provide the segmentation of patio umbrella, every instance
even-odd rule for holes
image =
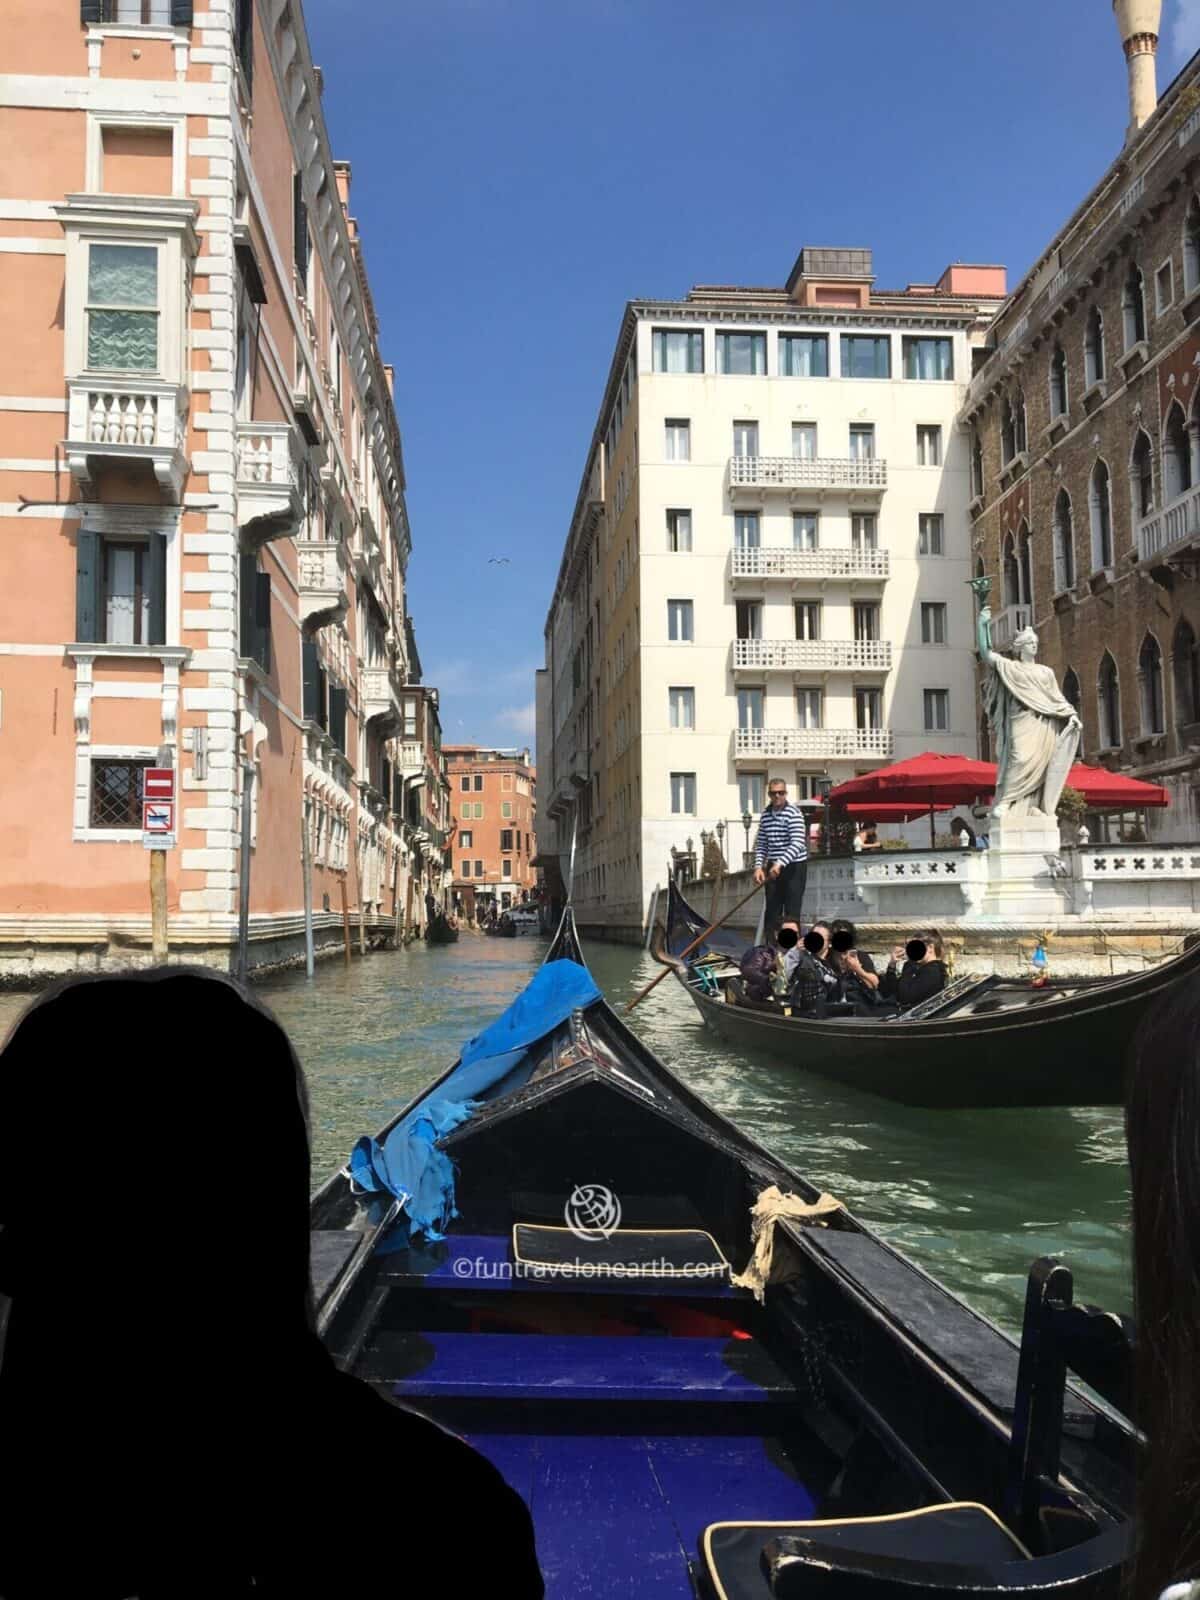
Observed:
[[[969,803],[982,794],[989,794],[994,790],[996,765],[959,755],[925,752],[919,755],[880,768],[839,785],[830,791],[830,802],[845,804],[892,802],[907,802],[915,814],[929,811],[931,848],[934,842],[934,813],[937,808]]]
[[[905,822],[925,815],[929,809],[928,805],[919,803],[888,801],[857,801],[848,803],[845,807],[847,814],[853,818],[881,822]],[[953,807],[948,803],[940,803],[933,808],[938,812],[949,811]]]
[[[1170,804],[1167,790],[1162,786],[1081,763],[1075,763],[1067,775],[1067,785],[1082,794],[1090,809],[1097,810],[1107,809],[1134,810],[1150,807],[1166,807]]]

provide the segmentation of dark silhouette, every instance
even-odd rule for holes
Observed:
[[[1147,1019],[1135,1043],[1126,1124],[1132,1183],[1134,1295],[1136,1334],[1135,1401],[1138,1422],[1149,1442],[1141,1458],[1133,1600],[1154,1600],[1170,1582],[1200,1576],[1200,1151],[1200,988],[1194,985]]]
[[[224,978],[196,971],[164,969],[133,977],[71,980],[34,1003],[14,1028],[0,1056],[0,1295],[11,1301],[0,1375],[0,1447],[4,1455],[0,1593],[6,1600],[71,1594],[76,1600],[208,1596],[332,1596],[368,1581],[379,1596],[423,1595],[440,1569],[442,1591],[542,1596],[528,1511],[494,1468],[465,1443],[337,1371],[314,1334],[309,1271],[309,1156],[304,1081],[286,1036],[268,1012]]]

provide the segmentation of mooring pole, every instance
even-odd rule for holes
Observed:
[[[309,829],[309,804],[306,800],[302,808],[301,830],[302,834],[302,872],[304,905],[305,961],[306,976],[310,979],[314,976],[314,944],[312,898],[312,871]]]
[[[240,982],[246,982],[248,973],[248,933],[250,901],[251,840],[254,767],[250,761],[242,760],[243,786],[241,800],[241,824],[239,886],[239,914],[237,976]]]

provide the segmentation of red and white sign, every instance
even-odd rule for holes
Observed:
[[[175,793],[175,776],[174,769],[170,767],[163,768],[151,767],[145,770],[143,784],[143,793],[144,801],[173,801]]]
[[[166,802],[146,800],[143,806],[143,833],[150,835],[171,835],[174,830],[174,804],[171,800]]]

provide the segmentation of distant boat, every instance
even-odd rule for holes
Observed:
[[[431,944],[451,944],[458,941],[459,931],[457,927],[452,925],[444,912],[437,910],[428,922],[425,932],[425,940]]]
[[[540,921],[537,911],[531,908],[521,907],[512,909],[508,913],[516,936],[520,936],[536,934],[540,931]]]

